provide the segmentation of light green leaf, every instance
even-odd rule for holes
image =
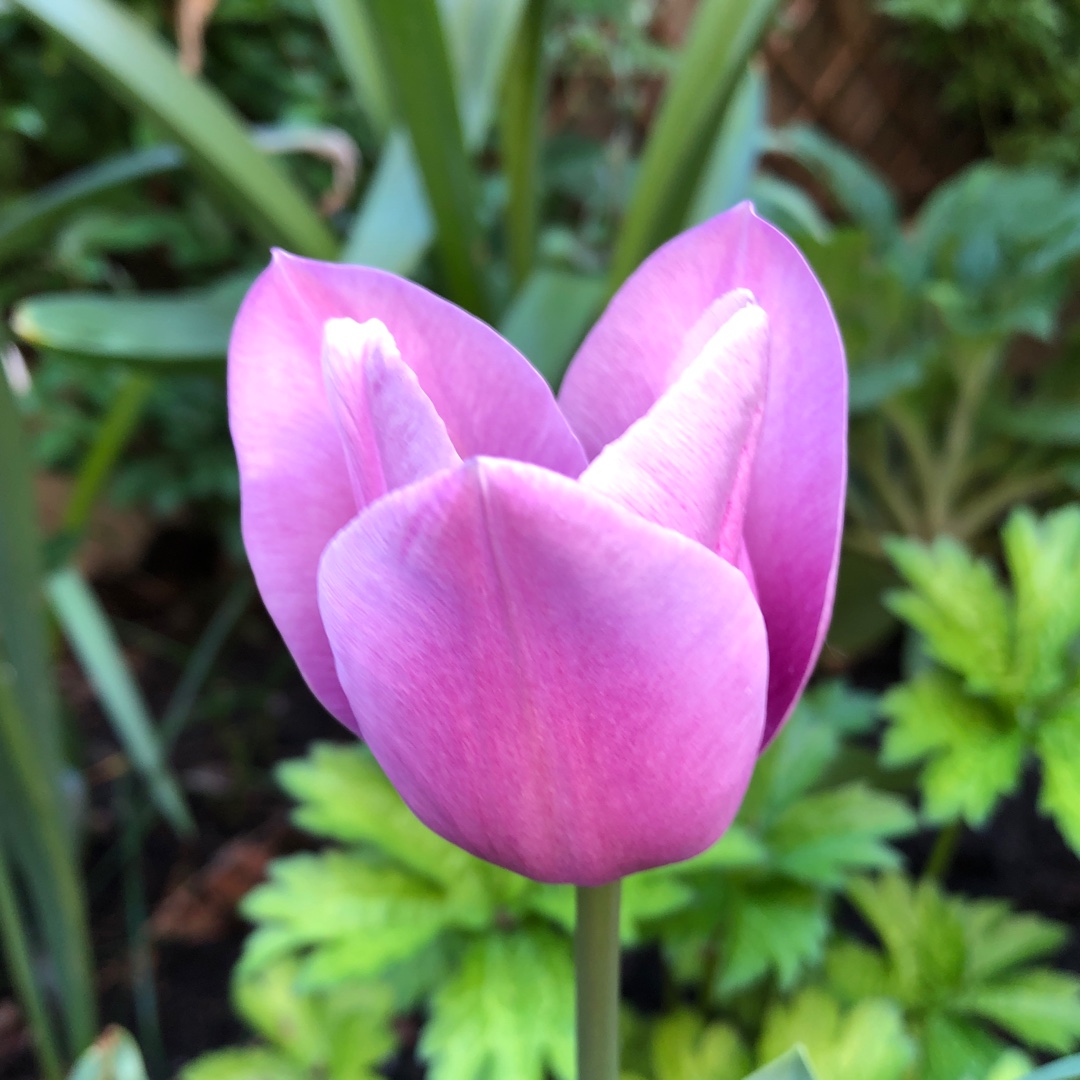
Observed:
[[[679,231],[686,218],[712,139],[747,63],[777,8],[775,0],[702,0],[690,29],[674,75],[670,80],[646,144],[631,199],[613,253],[609,287],[616,288],[652,250]]]
[[[258,150],[231,107],[207,85],[184,74],[167,48],[135,15],[111,0],[17,0],[17,6],[70,47],[84,64],[138,109],[149,114],[191,153],[192,162],[229,197],[235,207],[263,237],[310,257],[331,259],[338,246],[331,233],[281,169]]]
[[[981,1027],[971,1022],[936,1012],[927,1019],[922,1034],[922,1059],[919,1074],[921,1080],[977,1080],[991,1068],[1006,1048],[1004,1043]]]
[[[836,1001],[820,988],[807,988],[788,1004],[776,1003],[767,1013],[758,1047],[759,1059],[768,1060],[792,1045],[803,1045],[816,1073],[824,1080],[903,1080],[914,1058],[914,1045],[904,1026],[902,1015],[894,1003],[882,1000],[863,1000],[844,1012]]]
[[[902,765],[929,759],[918,780],[924,796],[924,812],[931,821],[946,822],[960,818],[977,827],[989,817],[999,798],[1013,791],[1019,782],[1026,749],[1025,733],[989,704],[966,693],[957,678],[934,669],[892,689],[883,700],[883,710],[892,722],[884,740],[884,759],[887,764]]]
[[[706,1022],[703,1017],[688,1010],[680,1010],[660,1019],[654,1027],[651,1042],[651,1059],[654,1080],[741,1080],[750,1065],[749,1055],[737,1030],[727,1024]]]
[[[987,562],[975,559],[961,544],[949,537],[941,537],[930,547],[914,542],[893,539],[887,543],[888,555],[911,588],[888,596],[889,609],[922,634],[930,656],[963,676],[973,693],[991,693],[1008,684],[1011,672],[1011,629],[1007,596]]]
[[[1074,694],[1041,723],[1036,733],[1036,746],[1042,768],[1042,780],[1039,802],[1040,810],[1053,818],[1063,836],[1075,852],[1080,853],[1080,699]]]
[[[990,1071],[982,1080],[1021,1080],[1033,1069],[1033,1063],[1028,1056],[1016,1050],[1008,1050],[996,1061]]]
[[[418,1048],[427,1061],[430,1080],[485,1080],[492,1077],[520,1080],[543,1080],[548,1070],[559,1080],[569,1080],[574,1071],[573,970],[566,939],[547,930],[533,929],[478,938],[469,948],[458,975],[438,990],[432,1000],[431,1015]]]
[[[180,1080],[311,1080],[309,1071],[279,1052],[261,1047],[232,1048],[209,1053],[186,1065],[180,1073]]]
[[[300,979],[305,989],[327,986],[349,979],[365,979],[413,955],[447,929],[468,922],[470,915],[446,904],[443,891],[412,874],[369,863],[359,856],[335,850],[318,855],[303,854],[275,861],[269,881],[250,892],[241,905],[245,915],[260,925],[247,941],[244,962],[252,971],[289,954],[303,953]]]
[[[362,204],[355,217],[341,257],[344,262],[375,267],[405,276],[413,275],[435,238],[435,224],[408,133],[396,128],[387,139]]]
[[[1016,687],[1014,695],[1017,699],[1037,700],[1061,691],[1071,673],[1072,661],[1070,653],[1080,635],[1080,508],[1072,506],[1047,515],[1040,522],[1025,508],[1012,513],[1001,533],[1015,597]]]
[[[860,781],[805,796],[774,821],[768,832],[767,840],[776,868],[795,879],[829,888],[840,888],[854,871],[892,868],[900,863],[899,853],[884,841],[913,832],[916,822],[915,816],[903,800],[896,796],[874,791]]]
[[[522,352],[556,390],[577,347],[603,304],[606,289],[602,278],[542,267],[532,273],[507,310],[499,326],[501,333]]]
[[[726,997],[753,984],[767,974],[774,973],[782,989],[790,989],[804,970],[821,958],[830,923],[826,902],[814,890],[794,885],[766,882],[733,889],[726,911],[716,913],[725,935],[714,988],[720,997]]]
[[[160,738],[141,693],[125,661],[122,650],[104,610],[93,591],[75,568],[67,567],[56,572],[47,580],[46,591],[54,613],[73,651],[112,724],[114,732],[136,770],[143,778],[158,809],[179,834],[189,834],[194,828],[194,822],[179,783],[168,767]]]
[[[957,1000],[956,1007],[987,1019],[1033,1049],[1062,1053],[1075,1050],[1080,1043],[1080,979],[1070,974],[1043,969],[1025,971],[964,995]]]
[[[232,323],[254,275],[245,272],[219,281],[212,286],[166,294],[123,296],[73,292],[33,296],[18,302],[11,317],[12,329],[24,340],[36,346],[86,360],[126,363],[159,372],[180,368],[184,370],[220,370],[226,356]]]
[[[119,1026],[113,1025],[106,1029],[78,1059],[68,1074],[67,1080],[147,1080],[147,1072],[138,1044],[129,1032]]]

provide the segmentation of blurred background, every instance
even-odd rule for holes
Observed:
[[[1006,1080],[1080,1042],[1080,953],[1066,931],[1080,919],[1080,680],[1076,645],[1080,631],[1080,352],[1080,8],[1070,0],[345,0],[0,0],[0,794],[0,1077],[60,1077],[106,1024],[124,1024],[142,1049],[114,1030],[83,1063],[88,1075],[216,1080],[432,1076],[439,1080],[530,1080],[571,1075],[567,895],[478,865],[416,826],[369,759],[311,698],[257,598],[239,539],[237,474],[227,428],[223,361],[236,305],[273,244],[314,257],[377,265],[414,278],[492,321],[554,385],[612,289],[663,239],[746,198],[803,247],[838,311],[851,366],[851,489],[837,610],[815,692],[761,770],[736,830],[701,862],[646,876],[627,893],[625,982],[628,1074],[660,1080],[735,1080],[798,1041],[809,1046],[821,1080]]]

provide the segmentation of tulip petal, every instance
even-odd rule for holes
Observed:
[[[461,463],[444,425],[411,369],[402,360],[391,334],[378,319],[359,324],[350,319],[329,319],[324,331],[323,370],[328,398],[341,438],[359,508],[390,491]]]
[[[805,684],[820,651],[831,612],[839,553],[846,475],[847,379],[841,340],[828,301],[808,265],[791,242],[744,204],[674,238],[652,255],[619,290],[575,357],[560,392],[560,404],[591,458],[646,413],[670,382],[687,337],[716,299],[738,288],[747,288],[767,314],[770,332],[769,392],[751,479],[744,534],[769,635],[771,666],[767,740],[780,727]]]
[[[316,578],[318,562],[327,543],[357,512],[357,504],[340,438],[328,403],[321,367],[324,324],[335,317],[382,320],[444,423],[458,454],[464,457],[480,453],[521,458],[576,477],[585,466],[584,456],[543,379],[513,347],[480,321],[415,284],[371,268],[320,263],[276,252],[270,267],[257,279],[240,309],[229,349],[229,420],[240,470],[242,529],[250,561],[265,604],[314,693],[342,722],[353,724],[350,710],[335,673],[332,655],[318,616]]]
[[[691,856],[714,842],[732,820],[748,782],[762,736],[767,680],[767,646],[761,615],[742,574],[700,545],[645,521],[557,474],[519,463],[481,458],[387,495],[358,516],[330,543],[320,567],[320,606],[342,682],[373,752],[402,796],[431,829],[479,856],[537,879],[590,885]]]
[[[699,353],[642,418],[634,422],[624,434],[604,448],[579,479],[589,489],[612,499],[650,521],[672,528],[734,563],[742,546],[742,529],[751,469],[766,398],[768,370],[768,326],[763,310],[747,302],[717,328]]]

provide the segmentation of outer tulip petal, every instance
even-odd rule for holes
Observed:
[[[841,338],[827,300],[806,262],[791,242],[744,204],[678,236],[654,253],[619,290],[575,357],[560,393],[560,403],[591,458],[648,410],[670,380],[686,336],[716,299],[736,288],[748,288],[768,316],[771,337],[769,394],[753,470],[744,533],[769,634],[771,665],[767,740],[786,718],[805,683],[821,648],[831,612],[839,552],[846,474],[847,380]]]
[[[380,321],[372,319],[361,325],[350,319],[328,320],[324,331],[323,372],[332,412],[340,433],[359,508],[381,495],[461,462],[443,423],[409,367],[402,360],[390,333]]]
[[[585,466],[584,456],[543,379],[516,350],[489,327],[419,286],[372,268],[318,263],[279,252],[249,292],[235,323],[229,352],[229,419],[240,469],[242,524],[245,543],[263,600],[311,688],[327,708],[348,725],[353,722],[318,615],[316,581],[318,561],[326,544],[358,509],[341,443],[329,408],[320,364],[324,323],[334,317],[383,320],[463,457],[483,453],[521,458],[576,477]]]
[[[422,820],[449,840],[486,859],[541,880],[593,884],[691,856],[711,844],[731,822],[744,792],[761,741],[767,681],[767,646],[762,618],[743,575],[703,547],[643,520],[561,476],[523,464],[481,458],[387,495],[349,524],[328,547],[320,568],[320,605],[343,685],[373,751],[397,789]]]
[[[592,491],[603,494],[650,521],[672,528],[734,562],[742,544],[742,529],[752,462],[764,409],[768,377],[768,327],[764,311],[752,303],[740,307],[706,342],[701,352],[641,419],[632,424],[622,436],[606,446],[580,477],[580,482]]]

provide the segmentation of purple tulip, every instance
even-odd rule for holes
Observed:
[[[819,284],[794,246],[744,204],[673,239],[646,261],[614,297],[569,368],[558,402],[525,358],[488,326],[415,284],[375,269],[313,262],[278,252],[244,301],[234,329],[228,366],[231,425],[241,471],[243,536],[264,601],[313,691],[330,712],[364,739],[402,796],[429,827],[472,853],[538,880],[593,885],[698,854],[724,833],[738,809],[758,754],[792,710],[822,646],[835,586],[846,474],[846,372],[838,329]]]

